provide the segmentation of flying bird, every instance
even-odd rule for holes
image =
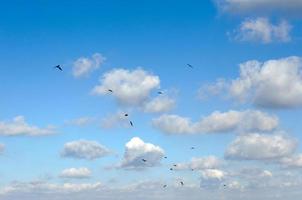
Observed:
[[[163,188],[166,188],[167,186],[168,185],[163,185]]]
[[[164,93],[162,91],[158,91],[158,95],[159,93],[160,95]]]
[[[129,115],[127,113],[123,116],[127,117]]]
[[[186,65],[189,66],[187,67],[194,68],[192,65],[188,64]]]
[[[177,165],[175,164],[172,166],[177,167]]]
[[[112,93],[114,91],[112,89],[108,89],[108,91]]]
[[[133,128],[133,123],[134,122],[130,121],[130,124]]]
[[[191,150],[194,150],[195,148],[196,147],[191,147]]]
[[[170,171],[173,171],[173,168],[170,168]]]
[[[53,67],[57,69],[59,69],[57,70],[63,71],[62,67],[59,65]]]
[[[184,186],[184,182],[181,181],[180,183],[183,187]]]
[[[146,159],[142,159],[143,163],[144,162],[148,161]]]
[[[163,157],[166,159],[167,159],[167,156]]]

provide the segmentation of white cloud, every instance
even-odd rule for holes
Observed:
[[[167,112],[173,109],[174,108],[176,103],[175,100],[169,97],[165,96],[159,96],[147,102],[143,105],[143,111],[149,113],[158,113]]]
[[[153,75],[146,71],[139,68],[131,71],[126,69],[115,69],[103,75],[103,76],[100,80],[100,84],[94,87],[91,94],[100,95],[107,95],[109,94],[114,96],[120,104],[127,105],[136,106],[140,106],[148,100],[150,95],[151,91],[159,88],[160,84],[160,80],[158,76]],[[108,92],[108,88],[114,91],[111,93]]]
[[[286,13],[291,14],[295,13],[300,14],[300,12],[302,8],[302,4],[301,0],[285,0],[287,1],[281,0],[215,0],[222,11],[225,12],[237,14],[255,14],[259,13],[263,14],[276,13],[280,14],[281,13],[285,14]]]
[[[269,20],[268,18],[258,17],[260,18],[252,19],[247,19],[242,22],[240,26],[235,32],[235,39],[239,41],[261,42],[262,43],[270,43],[274,41],[283,42],[289,42],[291,39],[290,35],[291,25],[289,25],[287,21],[283,20],[278,24],[272,24]]]
[[[225,172],[217,169],[205,169],[207,170],[203,170],[202,173],[202,177],[205,179],[215,179],[222,180],[225,176]]]
[[[133,170],[140,170],[149,167],[153,167],[159,165],[164,155],[164,150],[158,146],[155,145],[150,143],[146,143],[138,137],[133,137],[125,146],[125,151],[123,159],[119,167],[122,168]],[[146,159],[146,162],[143,162],[142,159]]]
[[[246,101],[251,100],[254,104],[265,107],[275,107],[277,108],[282,107],[286,108],[300,106],[302,105],[302,86],[301,69],[302,65],[301,58],[297,57],[288,57],[283,59],[273,60],[269,60],[263,63],[256,61],[249,61],[240,65],[240,77],[232,81],[230,88],[230,94],[234,97],[242,101]]]
[[[81,167],[83,168],[71,168],[63,170],[60,175],[61,178],[69,178],[78,179],[89,178],[91,175],[91,171],[87,168]]]
[[[236,138],[227,148],[225,152],[225,156],[227,159],[250,160],[270,160],[279,159],[291,155],[295,150],[297,146],[296,140],[280,135],[262,135],[255,133],[253,134],[241,135]]]
[[[0,135],[9,136],[27,135],[32,136],[39,136],[48,135],[56,133],[55,129],[51,126],[44,128],[40,128],[36,126],[30,125],[26,122],[24,117],[22,116],[17,116],[11,121],[0,121]]]
[[[301,75],[302,71],[302,58],[293,56],[274,60],[269,60],[265,62],[260,62],[256,60],[251,60],[244,63],[240,64],[240,76],[237,78],[230,81],[224,81],[225,87],[222,87],[226,90],[221,90],[220,93],[229,93],[230,96],[242,103],[248,102],[261,107],[272,108],[292,108],[302,106],[302,79]]]
[[[286,157],[283,158],[279,161],[282,166],[288,168],[302,168],[302,154],[298,154],[300,155],[294,155]]]
[[[199,121],[193,123],[189,118],[185,118],[175,115],[163,115],[153,120],[153,126],[166,133],[171,134],[187,134],[210,133],[215,133],[235,131],[271,131],[275,129],[278,125],[278,117],[272,116],[260,111],[249,110],[243,111],[235,111],[231,110],[223,113],[218,111],[214,112],[208,116],[204,117]]]
[[[74,141],[66,143],[62,152],[61,153],[62,156],[65,157],[69,157],[78,159],[82,159],[93,160],[98,158],[103,157],[109,154],[110,152],[107,148],[95,141],[79,140],[78,141]]]
[[[186,163],[179,163],[175,169],[192,169],[197,170],[210,169],[214,169],[218,167],[222,164],[222,161],[216,157],[214,156],[209,156],[207,157],[193,157],[190,162]]]
[[[96,70],[103,64],[106,59],[105,57],[98,53],[94,53],[91,58],[83,57],[78,58],[73,64],[73,71],[72,69],[73,76],[77,78],[89,75],[92,71]]]

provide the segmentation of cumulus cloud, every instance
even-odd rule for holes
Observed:
[[[181,117],[177,115],[163,115],[153,120],[153,126],[158,129],[168,134],[187,134],[210,133],[217,133],[235,131],[271,131],[275,129],[278,125],[278,119],[276,116],[272,116],[260,111],[249,110],[243,111],[235,111],[231,110],[227,112],[222,112],[216,111],[208,116],[204,117],[199,121],[194,123],[188,118]]]
[[[280,135],[263,135],[255,133],[253,134],[241,135],[236,138],[227,148],[225,152],[225,156],[227,159],[244,160],[269,160],[280,159],[287,156],[291,155],[295,150],[297,146],[297,141],[293,139]]]
[[[17,116],[10,121],[0,121],[0,135],[9,136],[27,135],[32,136],[39,136],[48,135],[56,133],[56,132],[54,128],[55,127],[49,126],[45,128],[40,128],[36,126],[30,125],[25,121],[25,117],[21,116]]]
[[[300,155],[293,155],[286,157],[283,158],[279,161],[282,166],[286,168],[302,168],[302,154],[298,154]]]
[[[140,68],[134,70],[120,69],[115,69],[103,75],[100,80],[100,84],[94,87],[91,94],[100,95],[108,95],[108,89],[114,90],[112,94],[111,92],[110,95],[114,96],[120,104],[125,105],[135,106],[139,105],[139,106],[146,102],[149,98],[151,91],[155,89],[158,89],[160,85],[160,81],[159,77],[152,74]]]
[[[143,111],[149,113],[159,113],[171,111],[175,106],[176,103],[175,100],[169,97],[165,96],[159,96],[147,102],[143,105]]]
[[[207,170],[203,170],[202,173],[202,177],[205,179],[216,179],[220,180],[224,178],[225,176],[225,172],[217,169],[205,169]]]
[[[66,157],[68,157],[78,159],[82,159],[93,160],[98,158],[103,157],[109,154],[110,154],[110,152],[107,148],[95,141],[81,140],[77,140],[79,141],[72,141],[65,144],[64,147],[63,151],[61,152],[61,156]]]
[[[290,34],[291,26],[288,22],[284,20],[282,21],[278,24],[272,24],[268,18],[258,17],[260,18],[252,19],[247,19],[242,22],[240,26],[235,32],[234,39],[240,41],[260,42],[263,43],[270,43],[275,41],[280,42],[289,42],[291,39]]]
[[[190,162],[186,163],[179,163],[175,169],[190,169],[199,170],[210,169],[214,169],[218,167],[222,164],[222,161],[216,157],[214,156],[209,156],[207,157],[193,157]]]
[[[220,9],[224,12],[235,14],[253,14],[257,13],[261,14],[276,13],[291,14],[295,13],[300,14],[300,12],[302,8],[302,2],[299,0],[286,0],[288,1],[280,0],[215,0],[215,1]]]
[[[240,75],[238,78],[225,82],[225,89],[219,92],[228,92],[230,96],[242,103],[248,102],[260,107],[273,108],[293,108],[302,106],[302,76],[301,78],[302,60],[300,57],[291,56],[289,57],[262,62],[255,60],[248,61],[244,63],[240,64]]]
[[[60,177],[63,178],[81,179],[85,178],[89,178],[91,175],[91,171],[87,168],[81,167],[83,168],[73,168],[65,169],[61,172]]]
[[[103,55],[99,53],[96,53],[92,55],[91,58],[85,57],[81,57],[74,61],[73,66],[72,72],[74,77],[78,78],[79,77],[87,76],[88,75],[92,72],[96,70],[103,64],[106,59]]]
[[[155,145],[150,143],[146,143],[138,137],[133,137],[125,146],[125,151],[123,159],[120,165],[118,166],[121,168],[133,170],[141,170],[149,167],[153,167],[159,165],[164,155],[164,150],[158,146]],[[144,162],[141,160],[144,159],[148,161]]]

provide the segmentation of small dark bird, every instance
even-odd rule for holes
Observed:
[[[177,167],[177,165],[175,164],[172,166]]]
[[[194,171],[194,169],[191,169],[191,171]]]
[[[127,117],[129,115],[127,113],[123,116]]]
[[[108,91],[112,93],[113,91],[114,90],[108,89]]]
[[[170,171],[173,171],[173,168],[170,168]]]
[[[158,91],[158,94],[163,94],[163,92],[162,91]]]
[[[183,186],[184,186],[184,184],[181,180],[180,184]]]
[[[168,185],[163,185],[163,188],[166,188],[167,186]]]
[[[63,71],[63,69],[59,66],[61,65],[58,65],[53,68],[56,68],[61,71]]]
[[[148,160],[142,159],[143,162],[146,162]]]
[[[224,184],[223,186],[226,187],[228,185]]]
[[[188,67],[193,68],[193,66],[189,64],[187,64]]]
[[[194,150],[195,148],[196,147],[191,147],[191,150]]]
[[[133,128],[133,123],[134,122],[130,121],[130,124]]]
[[[167,156],[163,157],[166,159],[167,159]]]

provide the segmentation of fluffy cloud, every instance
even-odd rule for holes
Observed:
[[[209,115],[203,118],[199,122],[192,123],[189,118],[185,118],[175,115],[163,115],[158,118],[153,120],[153,126],[158,129],[166,133],[171,134],[187,134],[210,133],[215,133],[235,131],[271,131],[275,129],[278,125],[278,118],[274,116],[269,115],[260,111],[249,110],[245,111],[234,111],[232,110],[227,112],[221,113],[223,112],[216,111]]]
[[[297,144],[296,140],[280,135],[261,135],[256,133],[254,134],[240,135],[228,146],[225,152],[225,156],[227,159],[250,160],[270,160],[279,159],[291,155],[295,151]]]
[[[138,137],[133,137],[125,146],[125,150],[124,157],[119,167],[121,168],[133,170],[140,170],[149,167],[153,167],[160,164],[160,162],[162,159],[164,155],[164,150],[158,146],[154,146],[156,145],[150,143],[146,143]],[[148,161],[144,162],[141,160],[144,159]]]
[[[216,179],[220,180],[224,178],[225,176],[225,172],[217,169],[205,169],[207,170],[203,170],[202,173],[202,177],[205,179]]]
[[[277,60],[270,60],[263,63],[256,61],[249,61],[240,65],[240,77],[232,81],[230,88],[230,94],[234,97],[242,101],[252,100],[254,104],[265,107],[294,107],[302,105],[302,86],[301,69],[302,65],[301,58],[297,57],[290,57]]]
[[[302,79],[301,75],[302,63],[302,58],[293,56],[274,60],[269,60],[265,62],[261,62],[253,60],[240,64],[240,76],[237,78],[230,81],[225,81],[223,88],[235,99],[243,103],[248,102],[252,103],[255,105],[268,108],[292,108],[302,106]],[[222,90],[221,93],[226,91]],[[216,86],[216,83],[212,84]]]
[[[62,152],[61,151],[61,155],[64,157],[67,157],[79,159],[84,159],[93,160],[98,158],[103,157],[109,154],[110,152],[107,148],[95,141],[79,140],[78,141],[74,141],[66,143]]]
[[[106,59],[105,57],[98,53],[94,53],[91,58],[83,57],[81,57],[74,62],[72,72],[74,77],[79,77],[86,76],[92,72],[93,71],[97,69],[103,64]]]
[[[189,163],[182,163],[176,165],[178,166],[174,169],[190,169],[199,170],[210,169],[214,169],[221,165],[222,161],[216,157],[214,156],[209,156],[207,157],[200,157],[202,158],[193,157]]]
[[[302,2],[299,0],[286,0],[288,1],[280,0],[215,0],[220,9],[224,12],[232,13],[237,14],[250,14],[261,13],[266,14],[274,12],[279,13],[287,13],[291,14],[294,13],[298,13],[298,15],[302,8]]]
[[[249,41],[253,42],[270,43],[274,41],[283,42],[287,42],[291,40],[290,33],[291,27],[288,23],[288,22],[284,20],[282,21],[278,24],[272,24],[267,18],[259,17],[261,18],[251,19],[247,19],[241,23],[240,27],[235,31],[235,39],[239,41]]]
[[[100,80],[100,85],[95,86],[91,93],[98,95],[107,95],[109,94],[114,96],[120,104],[126,105],[139,106],[146,102],[148,99],[152,90],[159,88],[160,84],[160,80],[158,76],[153,75],[144,70],[139,68],[131,71],[126,69],[115,69],[103,75],[103,76]],[[109,93],[108,90],[109,89],[113,90],[113,93]]]
[[[63,170],[60,175],[61,178],[69,178],[78,179],[89,178],[91,174],[91,171],[87,168],[83,168],[84,167],[80,168],[71,168]]]
[[[54,127],[49,126],[49,127],[44,128],[40,128],[32,125],[30,125],[26,122],[24,117],[22,116],[17,116],[11,121],[0,121],[0,135],[9,136],[25,135],[34,136],[38,136],[54,134],[55,132]]]
[[[279,161],[282,166],[288,168],[302,168],[302,154],[298,154],[300,155],[294,155],[286,157],[283,158]]]
[[[147,102],[143,105],[143,111],[149,113],[156,113],[167,112],[171,110],[175,107],[175,100],[169,97],[165,96],[159,96]]]

